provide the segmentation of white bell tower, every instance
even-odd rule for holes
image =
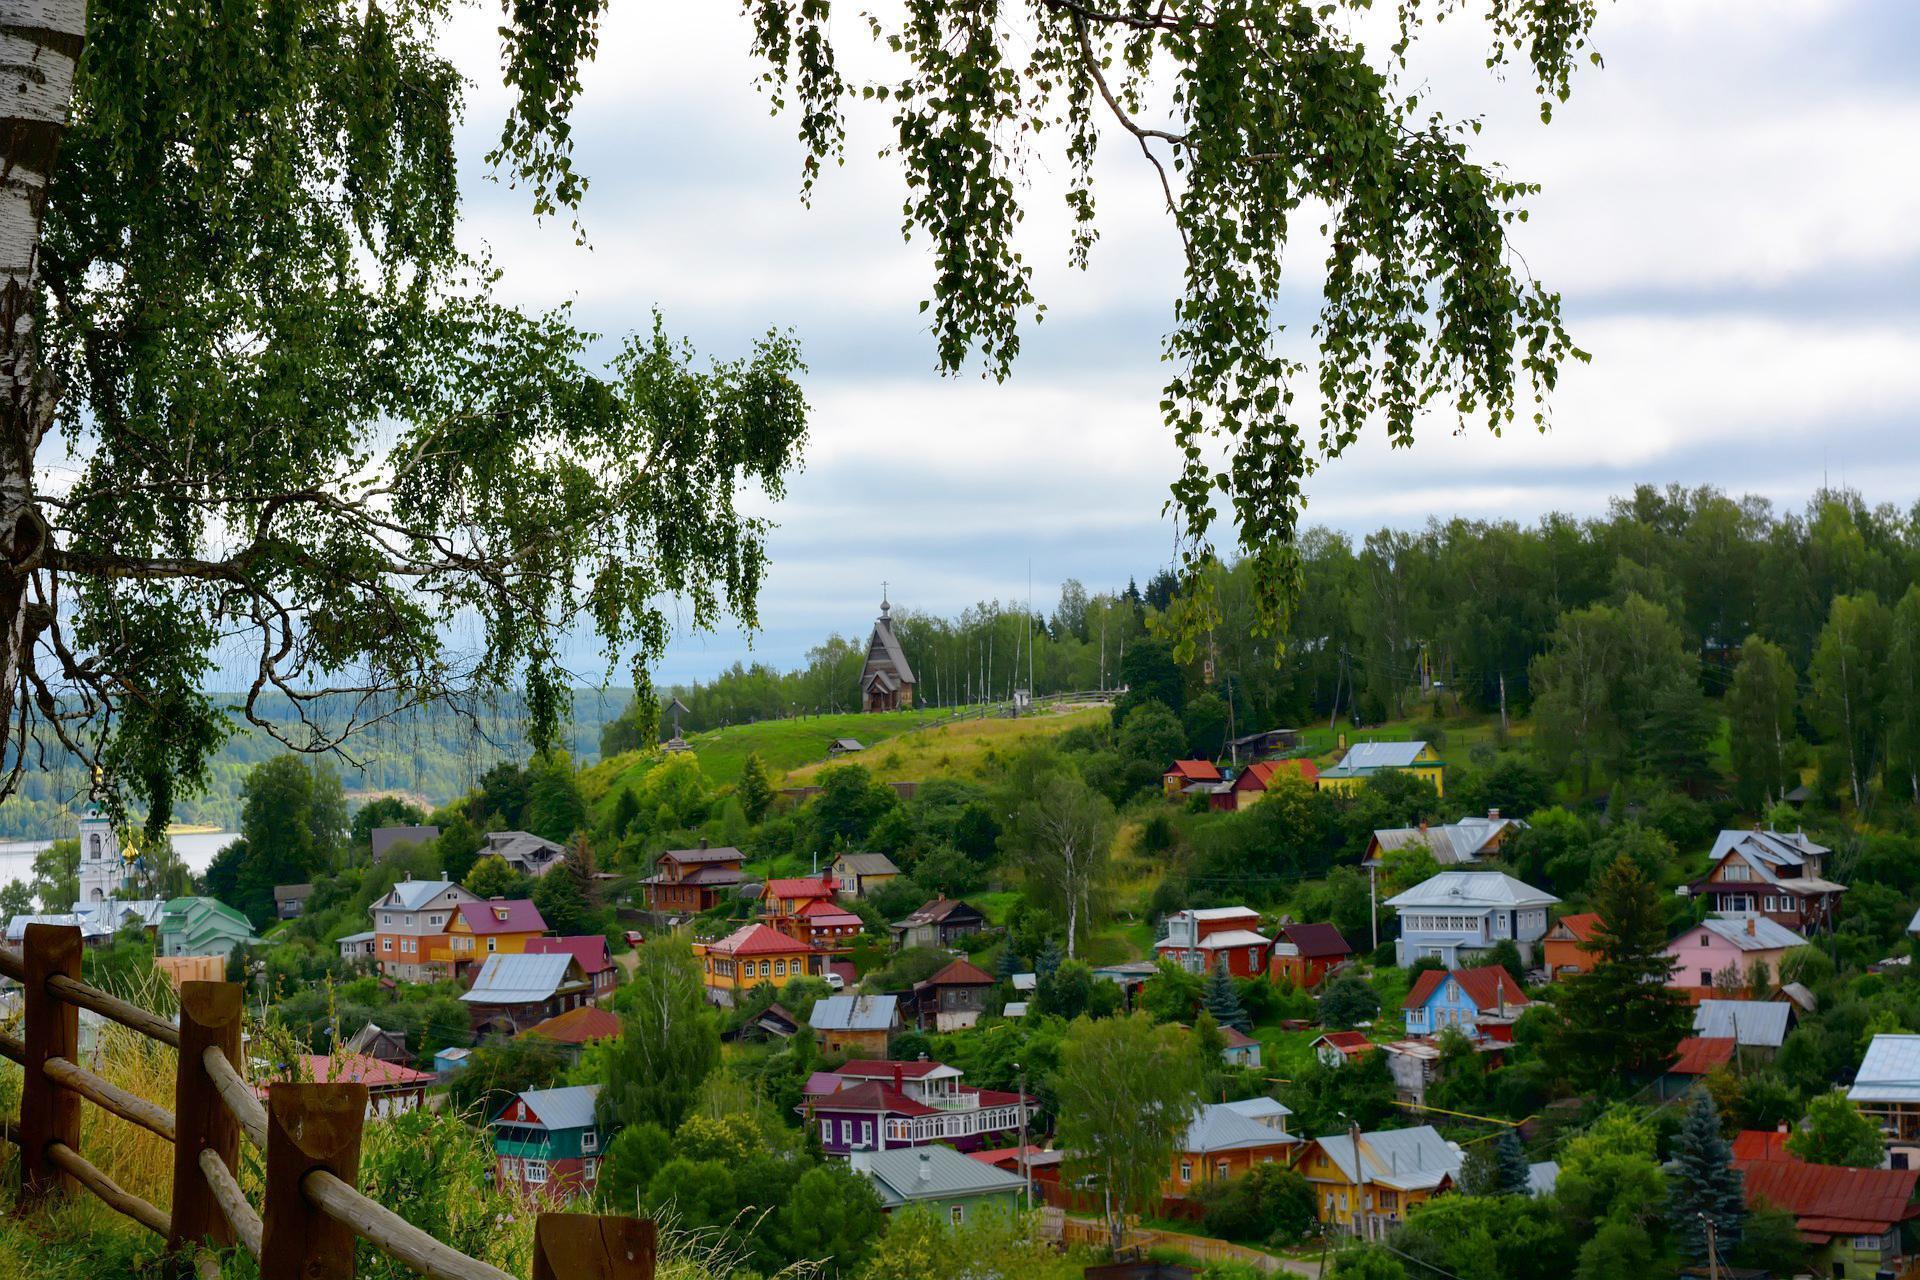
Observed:
[[[91,805],[79,823],[80,854],[78,871],[79,905],[83,910],[92,904],[115,897],[125,877],[125,869],[109,820]]]

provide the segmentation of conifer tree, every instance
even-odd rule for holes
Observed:
[[[1050,937],[1036,960],[1036,980],[1039,985],[1046,985],[1062,963],[1063,957],[1056,941]]]
[[[1016,973],[1021,972],[1022,959],[1017,955],[1011,943],[1001,949],[995,970],[995,977],[1003,982],[1010,982]]]
[[[1495,1189],[1498,1194],[1526,1195],[1529,1188],[1529,1167],[1523,1146],[1516,1130],[1509,1127],[1495,1143]]]
[[[1554,1064],[1581,1087],[1594,1087],[1662,1069],[1690,1025],[1690,1013],[1683,994],[1666,985],[1676,962],[1666,953],[1667,927],[1662,892],[1631,859],[1623,854],[1595,880],[1590,898],[1601,920],[1586,948],[1598,954],[1593,970],[1567,980],[1558,998],[1548,1056]]]
[[[1708,1224],[1712,1224],[1714,1253],[1724,1259],[1738,1246],[1746,1214],[1740,1172],[1733,1167],[1730,1147],[1721,1134],[1719,1116],[1707,1090],[1699,1089],[1675,1140],[1669,1172],[1669,1223],[1687,1257],[1701,1264],[1708,1258]]]
[[[1210,973],[1203,997],[1204,1006],[1220,1027],[1232,1027],[1244,1033],[1251,1030],[1251,1021],[1246,1012],[1222,959]]]

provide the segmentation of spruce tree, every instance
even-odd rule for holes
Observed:
[[[750,754],[745,763],[735,791],[744,814],[750,823],[759,823],[765,816],[771,806],[774,796],[765,768],[757,754]]]
[[[1242,1004],[1223,960],[1220,960],[1210,974],[1203,994],[1203,1005],[1220,1027],[1232,1027],[1244,1033],[1251,1030],[1251,1021]]]
[[[1035,969],[1037,984],[1045,985],[1059,968],[1063,958],[1056,940],[1049,936],[1045,946],[1038,956]]]
[[[1719,1117],[1708,1091],[1699,1088],[1676,1139],[1669,1169],[1669,1224],[1687,1257],[1697,1263],[1705,1263],[1708,1255],[1708,1223],[1712,1224],[1715,1251],[1723,1260],[1738,1246],[1746,1214],[1743,1197],[1742,1176],[1732,1165],[1730,1146],[1721,1134]]]
[[[996,978],[1003,982],[1010,982],[1014,975],[1022,971],[1021,966],[1023,962],[1010,943],[1001,949],[995,971]]]
[[[1529,1164],[1517,1131],[1509,1127],[1495,1143],[1495,1172],[1494,1181],[1496,1194],[1527,1195],[1529,1190]]]

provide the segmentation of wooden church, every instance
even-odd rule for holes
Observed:
[[[890,618],[890,604],[883,591],[883,601],[869,641],[866,660],[861,676],[862,711],[878,712],[910,709],[913,705],[915,677],[893,630]]]

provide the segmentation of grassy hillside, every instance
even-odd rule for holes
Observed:
[[[878,781],[922,781],[935,777],[978,777],[990,771],[994,762],[1009,752],[1077,726],[1100,723],[1110,714],[1104,707],[1041,713],[1019,719],[999,718],[961,722],[893,738],[875,750],[873,741],[861,736],[870,749],[853,758],[866,767]],[[823,760],[788,771],[788,785],[808,785],[829,762]]]

